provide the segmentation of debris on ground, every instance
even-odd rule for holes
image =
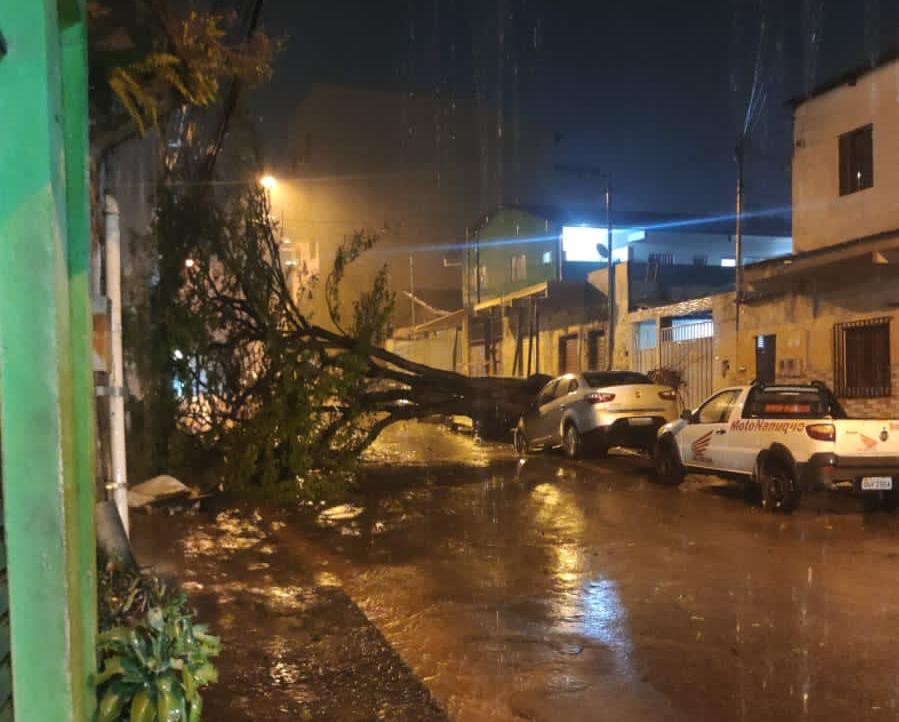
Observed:
[[[133,509],[141,509],[149,511],[154,508],[163,506],[170,507],[174,505],[195,505],[207,496],[187,486],[173,476],[167,475],[160,475],[128,489],[128,506]]]
[[[343,504],[323,510],[318,516],[318,523],[327,526],[331,526],[338,523],[353,520],[359,516],[364,512],[364,508],[351,504]]]

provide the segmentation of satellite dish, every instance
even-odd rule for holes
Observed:
[[[606,244],[601,243],[597,243],[596,246],[597,251],[600,257],[606,259],[608,258],[609,254]]]

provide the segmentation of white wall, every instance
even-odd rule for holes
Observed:
[[[630,243],[630,260],[637,262],[646,262],[652,253],[673,253],[675,264],[692,265],[694,256],[703,255],[708,256],[708,265],[720,266],[722,258],[735,258],[735,250],[733,236],[723,233],[676,232],[670,231],[647,231],[646,240]],[[744,246],[743,255],[745,263],[791,254],[792,250],[792,239],[787,236],[768,236],[744,235]]]
[[[854,85],[842,85],[802,104],[795,110],[793,172],[793,235],[796,252],[802,252],[899,228],[899,61],[894,61],[858,79]],[[873,187],[845,196],[839,196],[839,135],[873,122]]]

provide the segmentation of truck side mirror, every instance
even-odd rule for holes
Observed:
[[[694,417],[693,412],[689,409],[684,409],[681,413],[680,418],[688,423],[692,423]]]

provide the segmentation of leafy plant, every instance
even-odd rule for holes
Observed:
[[[195,623],[185,595],[171,589],[157,577],[151,575],[131,574],[107,568],[101,580],[101,622],[117,621],[116,625],[100,633],[97,643],[101,669],[95,680],[98,692],[98,722],[199,722],[202,711],[201,688],[217,680],[217,672],[210,660],[220,653],[220,640],[207,633],[206,627]]]

